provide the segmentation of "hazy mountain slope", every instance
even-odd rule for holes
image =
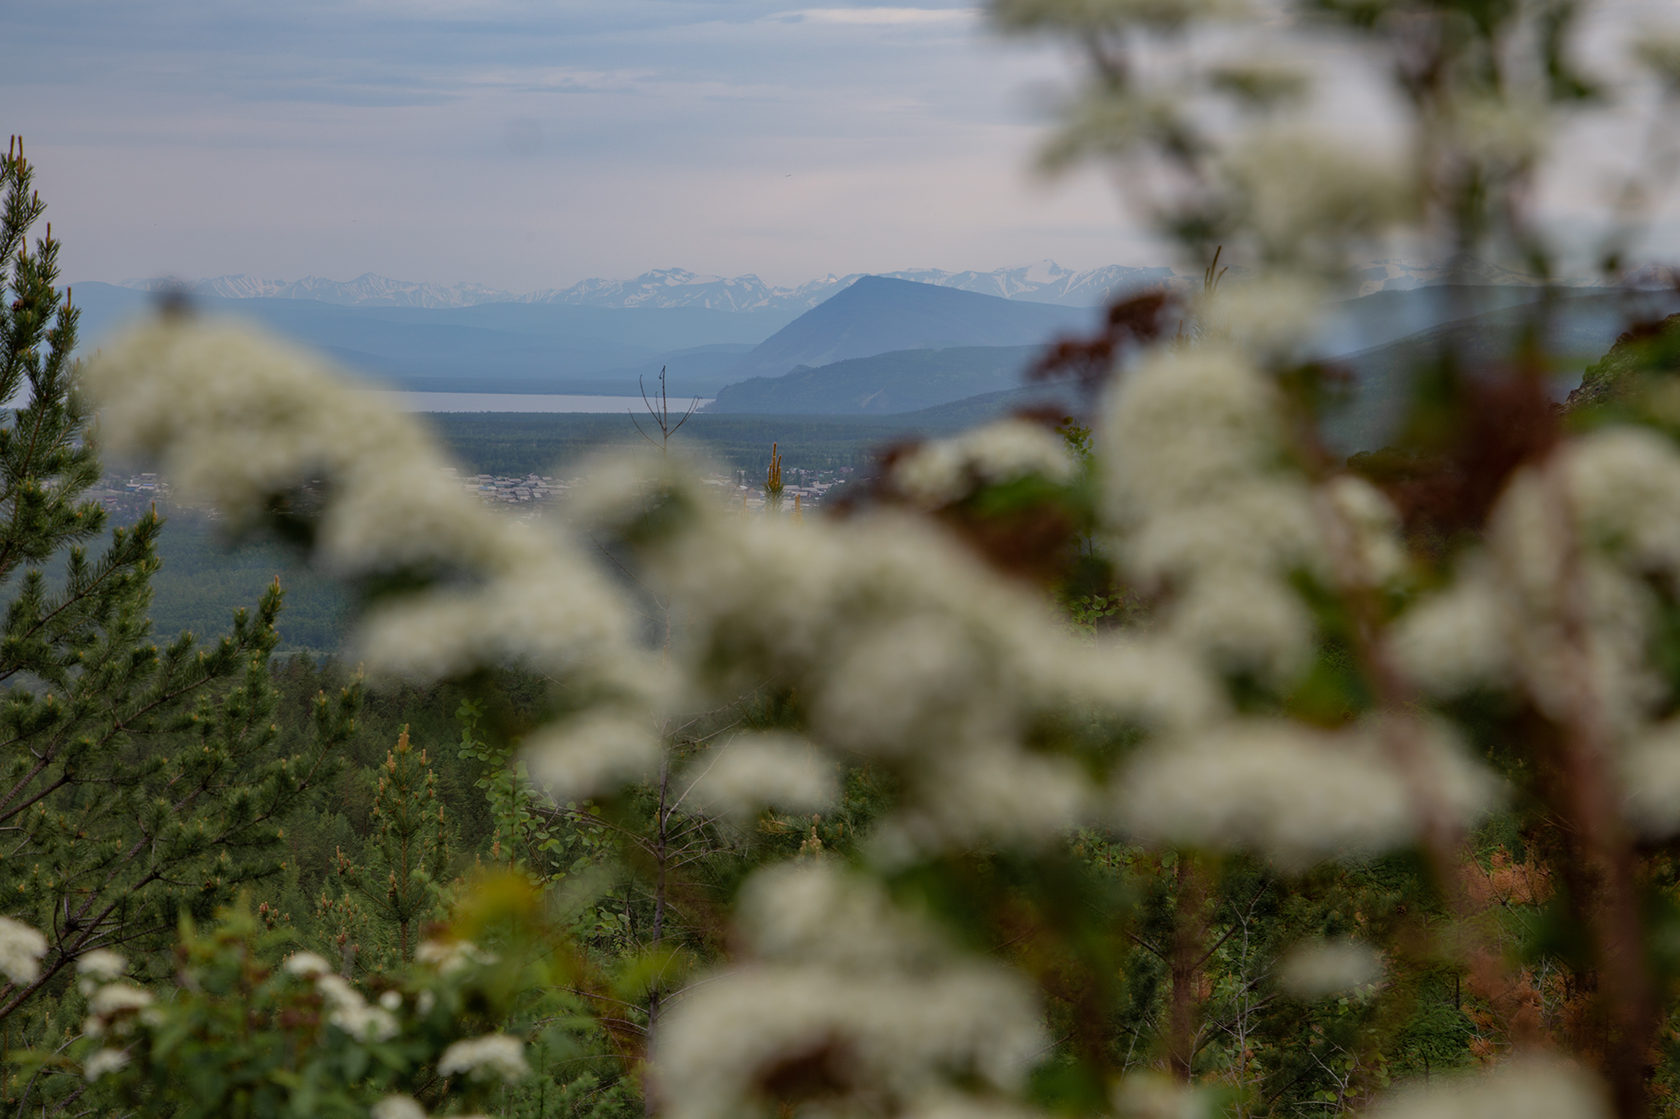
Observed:
[[[1039,350],[1034,346],[1012,347],[968,347],[895,351],[813,367],[801,367],[779,377],[760,377],[721,388],[709,413],[826,414],[883,414],[912,411],[977,395],[1016,387]]]
[[[735,312],[778,311],[792,317],[820,303],[865,275],[826,276],[792,286],[772,285],[751,274],[727,277],[672,268],[651,270],[628,280],[586,279],[569,287],[517,294],[474,283],[443,284],[397,280],[369,273],[345,282],[310,275],[295,281],[281,281],[244,274],[224,275],[186,283],[185,287],[195,297],[242,299],[274,298],[307,300],[343,306],[441,309],[495,303],[553,304],[611,309],[646,308],[686,308]],[[1008,298],[1077,306],[1100,306],[1114,290],[1175,281],[1171,268],[1112,266],[1073,271],[1046,259],[1033,264],[988,271],[921,269],[884,273],[890,277]],[[126,280],[121,287],[145,291],[181,288],[178,280]]]
[[[778,377],[800,366],[817,366],[894,351],[956,347],[1037,345],[1064,331],[1089,329],[1096,316],[1091,310],[1008,300],[930,285],[879,277],[865,277],[784,327],[750,352],[735,370],[739,379]]]
[[[1418,332],[1508,307],[1533,303],[1541,298],[1544,290],[1533,286],[1444,285],[1433,287],[1386,290],[1334,303],[1327,309],[1317,343],[1318,351],[1327,356],[1346,354],[1377,347]]]
[[[1026,410],[1054,410],[1089,424],[1088,409],[1082,392],[1073,384],[1061,383],[1029,385],[978,395],[896,416],[916,430],[935,431],[961,431]]]
[[[1352,375],[1353,381],[1348,400],[1328,416],[1327,435],[1333,446],[1347,453],[1380,448],[1392,440],[1409,401],[1416,372],[1447,350],[1461,355],[1472,368],[1488,366],[1509,354],[1516,340],[1538,312],[1537,304],[1503,308],[1406,336],[1395,341],[1337,359]],[[1572,294],[1558,299],[1542,341],[1550,353],[1557,355],[1554,390],[1560,401],[1580,380],[1583,369],[1610,348],[1632,317],[1660,317],[1680,310],[1680,295],[1651,292],[1631,296],[1615,293]]]
[[[783,312],[733,313],[690,308],[605,309],[549,305],[491,304],[459,308],[346,307],[302,299],[194,297],[193,306],[203,313],[242,317],[336,358],[353,370],[394,386],[418,389],[474,391],[564,391],[581,379],[620,380],[632,388],[638,371],[656,375],[661,362],[679,355],[707,354],[694,360],[713,370],[736,361],[742,351],[787,322]],[[116,324],[147,312],[156,298],[142,291],[102,284],[85,284],[74,287],[75,304],[83,308],[83,348],[94,349]]]

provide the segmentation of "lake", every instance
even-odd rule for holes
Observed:
[[[473,393],[465,392],[417,392],[398,391],[390,393],[405,411],[416,412],[602,413],[646,412],[641,396]],[[678,414],[686,410],[691,397],[673,397],[669,400],[672,411]],[[711,403],[709,399],[702,399],[701,404]]]

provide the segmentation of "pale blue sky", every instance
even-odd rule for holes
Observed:
[[[344,279],[362,272],[526,290],[673,266],[794,283],[826,273],[919,267],[990,268],[1052,257],[1070,266],[1158,262],[1156,253],[1126,233],[1115,196],[1094,172],[1046,185],[1029,168],[1043,129],[1042,107],[1066,66],[1054,51],[996,39],[962,0],[903,0],[890,6],[822,0],[822,8],[760,0],[56,0],[44,5],[6,4],[0,90],[5,130],[25,135],[72,280],[245,272],[288,280],[309,272]]]
[[[1070,61],[1053,49],[995,38],[968,0],[606,0],[55,0],[39,5],[0,1],[0,129],[25,135],[62,241],[67,280],[243,272],[285,280],[311,273],[345,280],[368,270],[408,280],[473,281],[519,292],[673,266],[792,283],[831,273],[926,267],[987,269],[1052,257],[1067,266],[1170,263],[1162,251],[1128,229],[1115,191],[1091,170],[1049,185],[1030,170]],[[1546,194],[1566,226],[1584,228],[1610,183],[1609,165],[1642,147],[1643,134],[1596,120],[1566,135],[1560,178]],[[1586,51],[1616,73],[1627,42],[1646,22],[1674,22],[1674,0],[1601,0]],[[1364,119],[1370,100],[1343,95],[1370,67],[1359,62],[1330,102]],[[1680,222],[1671,218],[1652,252],[1680,252]]]

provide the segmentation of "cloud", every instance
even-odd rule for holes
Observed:
[[[819,23],[860,26],[879,25],[893,26],[960,25],[973,25],[978,23],[978,13],[971,9],[902,7],[869,7],[865,8],[813,8],[778,13],[765,18],[783,21],[805,21]]]

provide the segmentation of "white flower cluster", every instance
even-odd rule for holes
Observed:
[[[518,529],[459,490],[435,482],[444,464],[413,420],[386,407],[373,393],[350,388],[315,358],[281,341],[240,327],[167,317],[139,327],[99,353],[85,371],[86,386],[103,401],[104,436],[113,449],[156,455],[174,484],[240,518],[270,499],[319,478],[336,489],[322,528],[325,557],[347,573],[395,563],[434,561],[473,568],[496,563]]]
[[[1224,344],[1210,342],[1193,346],[1157,348],[1122,377],[1105,413],[1098,452],[1105,467],[1107,512],[1120,561],[1146,587],[1172,587],[1175,597],[1164,618],[1166,635],[1203,655],[1211,665],[1227,672],[1248,672],[1276,685],[1288,682],[1304,663],[1313,637],[1312,619],[1287,580],[1292,573],[1324,564],[1319,512],[1311,489],[1283,462],[1283,431],[1277,392],[1246,355]]]
[[[373,613],[361,633],[361,654],[371,669],[431,678],[512,657],[547,672],[580,674],[611,690],[638,692],[658,676],[651,659],[637,654],[631,637],[633,618],[621,594],[573,539],[499,515],[447,480],[444,462],[415,421],[386,407],[371,393],[348,388],[317,360],[282,342],[238,327],[168,317],[133,330],[88,362],[86,384],[101,401],[106,437],[114,449],[145,452],[186,492],[212,502],[237,520],[274,496],[319,483],[324,504],[316,551],[333,571],[353,575],[417,566],[452,576],[452,582]]]
[[[1263,360],[1285,360],[1304,356],[1316,335],[1326,302],[1324,285],[1314,277],[1298,271],[1276,270],[1234,280],[1229,278],[1198,297],[1193,306],[1196,332],[1199,341],[1230,346]]]
[[[382,1006],[371,1004],[343,978],[335,974],[324,974],[316,977],[314,986],[328,1008],[328,1022],[358,1041],[379,1042],[388,1040],[395,1036],[399,1028],[395,1016]]]
[[[1071,757],[1029,748],[1035,731],[1073,708],[1152,730],[1206,717],[1220,708],[1216,689],[1176,647],[1151,641],[1087,645],[1068,633],[1036,595],[993,574],[926,520],[893,511],[859,515],[842,524],[739,517],[692,491],[666,496],[684,512],[642,552],[655,584],[680,624],[673,633],[672,661],[698,690],[694,703],[725,703],[755,687],[789,688],[802,696],[810,742],[844,762],[868,760],[900,775],[906,796],[881,831],[882,848],[905,854],[987,841],[1028,844],[1054,839],[1100,810],[1089,773]],[[596,733],[602,725],[581,720],[533,743],[531,770],[566,789],[585,789],[646,772],[657,756],[650,738]],[[747,789],[747,766],[728,760],[726,746],[714,779],[734,787],[737,812],[774,802],[769,788]],[[776,774],[818,793],[813,757],[778,749]],[[662,484],[678,490],[693,483],[666,477]]]
[[[741,919],[751,960],[716,975],[671,1006],[655,1043],[658,1095],[671,1119],[723,1119],[768,1111],[766,1083],[780,1069],[799,1064],[840,1097],[854,1092],[883,1102],[886,1110],[945,1114],[963,1082],[1015,1090],[1047,1041],[1031,986],[996,963],[961,956],[934,931],[892,905],[876,885],[820,859],[762,871],[749,883]]]
[[[557,803],[597,796],[652,777],[657,772],[664,746],[660,727],[646,715],[611,709],[594,709],[541,729],[526,738],[523,752],[532,781]]]
[[[1555,1058],[1531,1055],[1516,1057],[1487,1071],[1435,1078],[1431,1083],[1403,1087],[1367,1113],[1375,1119],[1479,1119],[1491,1115],[1521,1116],[1525,1119],[1607,1119],[1615,1113],[1601,1085],[1586,1071]]]
[[[83,1022],[83,1035],[94,1038],[102,1038],[108,1034],[123,1035],[129,1033],[137,1017],[153,1004],[153,996],[145,990],[127,983],[109,983],[94,990],[88,998],[89,1015]]]
[[[422,1105],[410,1095],[391,1095],[383,1098],[373,1105],[369,1113],[370,1119],[427,1119],[427,1113]]]
[[[307,951],[299,951],[288,956],[282,963],[282,968],[287,974],[307,980],[313,980],[332,972],[332,967],[326,959],[315,953]]]
[[[40,961],[47,951],[48,943],[44,935],[32,927],[11,918],[0,916],[0,974],[13,984],[26,984],[34,982],[40,975]]]
[[[1514,477],[1491,514],[1485,550],[1462,561],[1453,582],[1408,610],[1395,627],[1394,646],[1400,664],[1424,692],[1445,698],[1475,689],[1521,692],[1555,720],[1580,720],[1585,706],[1624,744],[1651,737],[1650,720],[1672,696],[1650,659],[1658,613],[1655,588],[1680,592],[1680,455],[1660,435],[1640,429],[1611,428],[1577,439]],[[1652,777],[1660,779],[1662,752],[1641,748],[1633,764],[1658,763]],[[1641,820],[1652,825],[1650,801],[1642,799]]]
[[[1294,946],[1278,963],[1277,978],[1278,986],[1292,997],[1306,1001],[1368,992],[1384,978],[1385,970],[1381,955],[1369,945],[1350,938],[1340,937],[1315,940]]]
[[[458,1041],[447,1047],[438,1062],[439,1075],[445,1077],[463,1074],[475,1079],[497,1078],[510,1083],[530,1074],[530,1069],[523,1052],[523,1043],[517,1038],[504,1034],[496,1033]]]
[[[1135,1072],[1123,1078],[1114,1090],[1114,1110],[1119,1119],[1212,1119],[1224,1113],[1212,1091],[1186,1084],[1162,1071]]]
[[[1117,812],[1122,825],[1145,842],[1215,847],[1241,846],[1257,851],[1284,869],[1299,870],[1323,860],[1364,857],[1401,847],[1416,837],[1419,822],[1411,788],[1384,736],[1405,733],[1428,764],[1434,793],[1449,816],[1469,824],[1485,814],[1497,801],[1498,783],[1489,772],[1471,759],[1443,725],[1395,718],[1367,720],[1337,732],[1319,731],[1280,719],[1232,721],[1181,741],[1166,740],[1139,753],[1118,781]]]
[[[918,504],[936,509],[969,495],[979,485],[996,485],[1035,475],[1059,484],[1071,481],[1077,468],[1064,440],[1039,424],[1013,419],[992,423],[957,436],[924,442],[893,465],[893,486]]]
[[[90,1083],[104,1076],[117,1071],[129,1064],[130,1059],[126,1051],[109,1048],[101,1048],[89,1056],[83,1066],[83,1076]]]
[[[740,821],[749,820],[766,806],[789,812],[808,813],[827,809],[838,798],[839,784],[835,765],[809,741],[785,732],[737,733],[701,759],[682,778],[690,798],[704,811]]]
[[[431,967],[444,976],[454,975],[473,967],[489,966],[497,961],[496,955],[480,948],[471,942],[462,940],[450,941],[424,940],[416,947],[415,958],[417,962]]]
[[[119,953],[106,949],[96,949],[81,956],[76,960],[77,986],[84,997],[91,998],[102,985],[111,983],[124,975],[127,968],[127,960]]]
[[[1389,154],[1362,149],[1347,137],[1332,137],[1290,125],[1256,128],[1230,147],[1219,168],[1233,196],[1238,224],[1255,238],[1261,259],[1339,276],[1351,239],[1378,237],[1408,213],[1412,203],[1406,170]]]

